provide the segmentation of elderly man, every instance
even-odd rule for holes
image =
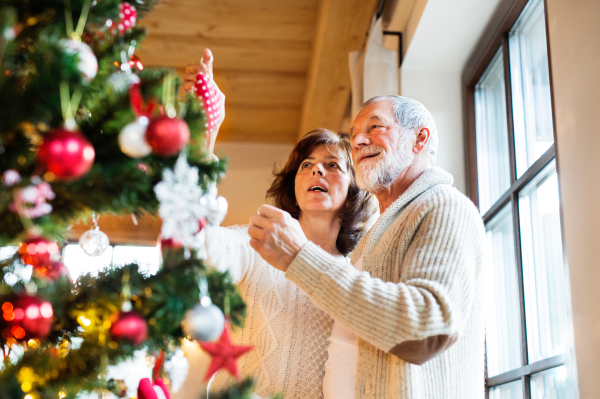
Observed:
[[[297,221],[281,210],[265,205],[251,219],[251,245],[266,260],[302,289],[324,310],[358,337],[355,398],[463,399],[484,398],[483,246],[485,237],[482,221],[471,201],[451,186],[453,177],[434,165],[438,142],[435,124],[431,115],[421,103],[403,96],[380,96],[367,101],[357,115],[351,129],[354,162],[359,186],[376,195],[382,213],[377,222],[359,243],[352,257],[353,268],[333,257],[305,238]]]

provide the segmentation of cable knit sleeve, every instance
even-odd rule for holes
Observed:
[[[402,214],[387,229],[371,254],[365,245],[363,257],[375,256],[385,270],[393,270],[397,274],[390,279],[395,282],[385,282],[381,279],[371,277],[369,273],[349,268],[312,243],[306,244],[287,270],[286,277],[300,287],[330,315],[350,328],[360,337],[382,350],[414,364],[421,364],[443,352],[458,339],[468,320],[476,285],[479,279],[484,234],[481,220],[474,207],[466,197],[447,190],[440,190],[406,214]]]
[[[256,253],[251,247],[249,243],[250,238],[247,232],[249,226],[246,225],[242,226],[233,226],[229,227],[211,226],[206,226],[206,248],[208,256],[207,259],[208,264],[221,271],[228,270],[233,280],[236,284],[242,281],[251,268],[255,261]]]

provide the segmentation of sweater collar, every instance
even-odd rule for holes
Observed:
[[[453,185],[453,176],[439,167],[432,167],[423,172],[411,185],[408,189],[393,202],[381,215],[366,237],[367,241],[367,253],[371,251],[377,243],[384,232],[403,210],[407,204],[426,191],[435,186],[442,184]]]

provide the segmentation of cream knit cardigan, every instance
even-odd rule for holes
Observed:
[[[254,392],[263,398],[282,392],[285,399],[304,399],[323,398],[322,383],[324,375],[324,365],[327,358],[327,348],[333,320],[293,283],[285,278],[285,274],[269,265],[249,245],[250,238],[247,232],[248,226],[234,226],[230,228],[217,227],[207,228],[206,235],[207,239],[208,263],[221,270],[229,270],[247,305],[247,314],[243,329],[234,330],[234,341],[238,344],[255,346],[253,350],[239,358],[242,378],[251,377],[256,380]],[[215,392],[231,385],[237,381],[226,371],[220,371],[211,380],[208,391]]]
[[[439,168],[431,168],[424,172],[380,217],[374,226],[359,243],[352,257],[353,263],[364,254],[362,272],[347,267],[311,242],[305,245],[287,270],[286,277],[300,287],[318,304],[334,318],[352,329],[359,337],[357,378],[355,388],[356,398],[457,399],[476,399],[484,397],[483,249],[485,237],[482,221],[472,202],[452,187],[453,177]],[[412,364],[399,357],[408,355],[410,359],[423,365]]]

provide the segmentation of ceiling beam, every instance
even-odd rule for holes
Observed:
[[[319,10],[317,25],[308,75],[307,89],[305,95],[300,126],[299,137],[311,130],[320,127],[338,130],[348,106],[351,84],[349,69],[348,52],[360,49],[363,45],[379,0],[322,0]]]

